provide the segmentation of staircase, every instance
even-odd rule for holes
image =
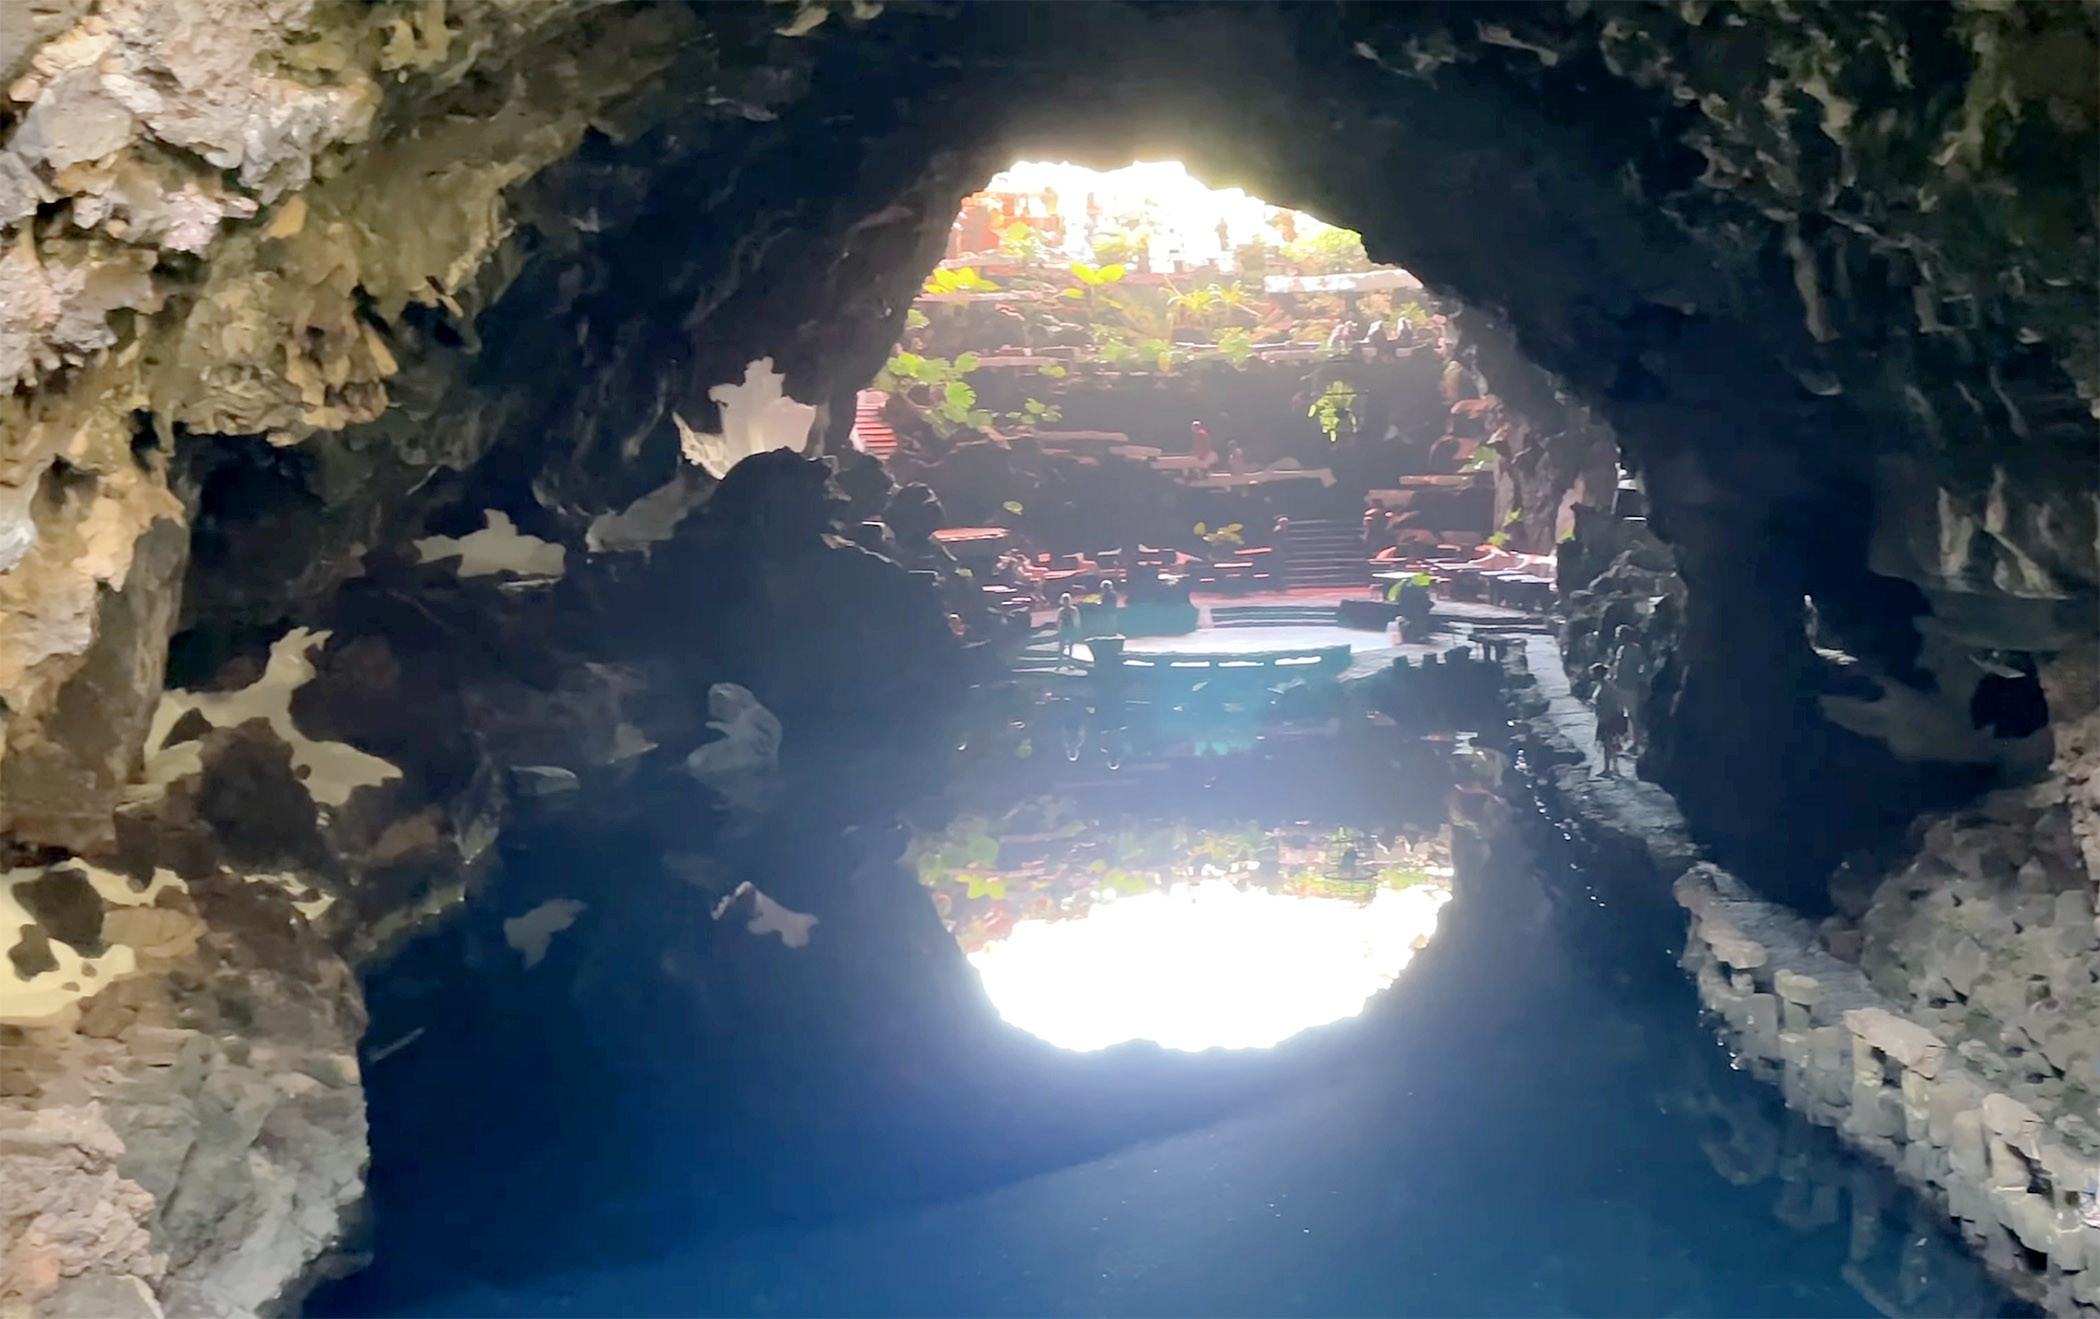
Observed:
[[[1210,625],[1217,628],[1271,627],[1293,625],[1336,625],[1338,617],[1337,607],[1333,603],[1309,604],[1275,604],[1234,606],[1212,605],[1208,609]]]
[[[1031,638],[1030,642],[1015,658],[1011,666],[1013,672],[1020,673],[1055,672],[1069,667],[1073,664],[1062,656],[1054,639],[1046,635]]]
[[[886,459],[896,452],[898,442],[893,430],[882,418],[882,409],[889,395],[878,390],[861,390],[857,396],[855,423],[852,429],[852,439],[855,447],[879,459]]]
[[[1336,519],[1294,520],[1289,524],[1286,541],[1289,587],[1296,588],[1346,589],[1367,586],[1371,579],[1360,524]]]

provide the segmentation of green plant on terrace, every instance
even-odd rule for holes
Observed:
[[[1135,261],[1144,249],[1148,235],[1139,229],[1120,229],[1097,235],[1091,243],[1091,254],[1098,265],[1127,264]]]
[[[1052,253],[1041,234],[1025,222],[1016,221],[1001,231],[998,246],[999,255],[1006,260],[1023,266],[1038,266],[1048,263]]]
[[[923,292],[929,294],[942,294],[964,292],[999,292],[1000,285],[980,275],[973,267],[937,268],[930,273],[922,288]]]
[[[1357,422],[1353,408],[1358,395],[1353,386],[1343,381],[1331,381],[1308,409],[1308,415],[1317,421],[1330,442],[1337,442],[1344,420],[1353,430]]]
[[[1213,283],[1205,286],[1171,294],[1168,306],[1178,322],[1205,329],[1220,326],[1235,316],[1244,316],[1258,321],[1261,315],[1254,307],[1245,288],[1241,285]]]
[[[1238,327],[1232,327],[1220,331],[1216,337],[1216,346],[1218,354],[1235,367],[1243,365],[1253,356],[1255,349],[1252,331]]]
[[[1086,288],[1096,288],[1122,281],[1127,272],[1127,265],[1120,263],[1093,265],[1082,263],[1072,263],[1068,268],[1071,274]],[[1083,295],[1083,290],[1075,290],[1067,296]]]
[[[992,425],[992,414],[976,407],[976,392],[963,378],[979,364],[975,354],[965,353],[951,360],[906,351],[895,353],[872,383],[872,388],[899,393],[924,411],[930,423],[944,437],[966,428],[982,428]]]
[[[1376,268],[1367,256],[1360,235],[1353,231],[1339,228],[1324,228],[1285,246],[1285,258],[1309,274],[1331,274],[1364,272]]]

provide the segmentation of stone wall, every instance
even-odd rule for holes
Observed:
[[[1988,1053],[1976,1047],[1992,1024],[1954,1010],[1917,1011],[1912,993],[1888,994],[1854,960],[1856,943],[1830,937],[1833,930],[1761,897],[1706,857],[1667,795],[1650,783],[1598,778],[1590,712],[1569,689],[1554,647],[1542,638],[1511,665],[1519,735],[1541,787],[1584,835],[1634,876],[1627,888],[1604,895],[1637,930],[1668,918],[1655,910],[1656,882],[1666,883],[1689,926],[1681,961],[1747,1069],[1779,1087],[1790,1106],[1897,1170],[1907,1183],[1944,1208],[2002,1281],[2056,1313],[2091,1313],[2100,1307],[2100,1138],[2071,1082],[2035,1080],[2031,1065],[2049,1052],[2033,1049],[2024,1075],[1999,1040]],[[1986,911],[1940,922],[1940,945],[1962,937],[1963,923],[2013,935],[1994,944],[2001,960],[2023,952],[2059,969],[2068,959],[2082,967],[2094,933],[2090,902],[2082,888],[2029,896],[2030,927],[2003,920],[1987,889],[1930,889],[1949,907],[1963,894]],[[1893,968],[1895,945],[1871,910],[1865,926],[1868,965]],[[1971,827],[2003,845],[2013,835],[1980,811],[1966,826],[1938,830],[1948,839]],[[2051,1045],[2079,1036],[2079,1011],[2066,1009]],[[2058,821],[2059,842],[2037,841],[2035,851],[2068,856],[2068,830]],[[2002,876],[2001,898],[2018,887],[2015,874]],[[2028,983],[2010,968],[2000,974],[2009,985]],[[2019,807],[2046,813],[2028,794]],[[1974,846],[1966,856],[2000,855]]]
[[[1692,919],[1683,962],[1696,979],[1703,1004],[1717,1015],[1753,1071],[1781,1086],[1789,1104],[1900,1171],[1914,1188],[1943,1204],[1995,1273],[2054,1313],[2093,1313],[2100,1300],[2100,1220],[2092,1213],[2100,1147],[2090,1122],[2005,1073],[1903,1011],[1905,1005],[1878,992],[1860,971],[1822,949],[1813,924],[1753,895],[1726,872],[1702,863],[1678,878],[1672,890]],[[2035,1104],[2021,1101],[2014,1089],[2035,1096]]]

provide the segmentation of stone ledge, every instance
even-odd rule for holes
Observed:
[[[1589,710],[1570,692],[1553,639],[1540,636],[1506,660],[1520,744],[1587,838],[1643,854],[1690,920],[1682,963],[1752,1074],[1779,1086],[1789,1106],[1895,1169],[1904,1182],[1947,1210],[1992,1273],[2018,1293],[2059,1314],[2100,1315],[2100,1229],[2085,1225],[2079,1209],[2100,1168],[2068,1146],[2042,1113],[1985,1082],[1932,1030],[1908,1017],[1870,985],[1863,973],[1823,948],[1814,924],[1785,907],[1760,899],[1733,875],[1705,859],[1666,792],[1648,783],[1601,778]]]

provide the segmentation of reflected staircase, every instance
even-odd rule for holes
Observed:
[[[1291,588],[1345,589],[1368,586],[1372,576],[1363,545],[1363,530],[1358,523],[1338,519],[1292,520],[1288,527],[1285,540],[1288,556],[1287,576]]]

